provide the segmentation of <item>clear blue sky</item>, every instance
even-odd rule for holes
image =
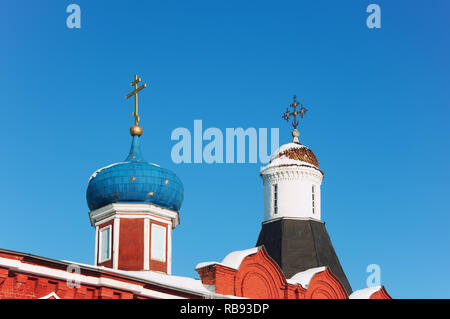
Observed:
[[[192,129],[194,119],[203,119],[203,127],[280,127],[280,143],[290,142],[289,128],[280,116],[296,93],[309,111],[301,125],[301,141],[315,152],[324,171],[322,213],[335,248],[353,289],[365,287],[367,265],[375,263],[381,266],[382,283],[395,298],[450,298],[450,277],[446,274],[450,266],[449,155],[450,43],[448,33],[449,1],[138,1],[78,1],[82,11],[82,29],[73,31],[65,26],[67,1],[2,1],[0,8],[0,139],[1,143],[0,170],[0,247],[55,258],[93,264],[94,232],[89,223],[85,194],[89,175],[98,168],[124,159],[129,151],[132,102],[124,100],[134,73],[138,73],[150,85],[140,97],[143,154],[147,160],[174,170],[184,183],[186,197],[181,210],[181,224],[173,234],[173,274],[198,277],[193,268],[198,262],[222,259],[228,252],[254,246],[263,220],[263,188],[259,174],[260,164],[174,164],[170,158],[172,130],[178,126]],[[366,27],[366,8],[371,2],[381,5],[382,28],[374,31]]]

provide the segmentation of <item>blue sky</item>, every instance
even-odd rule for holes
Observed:
[[[220,260],[229,252],[254,246],[263,220],[263,188],[259,174],[260,164],[174,164],[170,158],[172,130],[178,127],[193,129],[193,120],[202,119],[204,128],[280,128],[280,143],[290,142],[290,128],[280,117],[295,93],[309,110],[300,128],[300,141],[314,151],[325,174],[322,186],[322,215],[335,248],[353,289],[365,288],[368,264],[380,264],[382,282],[394,298],[450,298],[450,280],[446,273],[450,266],[449,167],[449,69],[450,43],[448,35],[449,1],[141,1],[133,4],[125,1],[80,1],[82,26],[79,30],[66,28],[66,1],[11,1],[0,4],[0,137],[2,153],[0,157],[0,247],[60,259],[93,264],[94,232],[89,223],[85,194],[89,175],[98,168],[124,159],[129,151],[132,102],[125,100],[133,74],[138,73],[149,86],[140,97],[140,113],[144,130],[141,142],[145,159],[175,171],[183,181],[186,195],[181,211],[181,223],[173,233],[173,274],[199,277],[193,269],[198,262]],[[367,7],[372,2],[381,6],[382,29],[368,29],[365,24]]]

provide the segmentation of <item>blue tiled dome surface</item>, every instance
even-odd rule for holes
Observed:
[[[91,210],[97,209],[111,203],[149,203],[173,210],[179,211],[184,197],[184,189],[181,180],[171,171],[149,163],[144,160],[140,152],[139,141],[139,137],[134,135],[130,154],[124,162],[113,164],[94,173],[89,182],[87,192],[87,199],[88,205]]]

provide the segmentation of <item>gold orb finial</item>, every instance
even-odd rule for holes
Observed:
[[[130,128],[130,132],[131,136],[139,136],[140,138],[141,134],[142,136],[143,130],[139,125],[135,125]]]

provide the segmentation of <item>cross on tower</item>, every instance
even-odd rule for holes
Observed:
[[[134,90],[127,95],[126,94],[126,99],[127,99],[133,96],[135,97],[135,111],[133,112],[133,116],[135,120],[135,126],[138,126],[140,119],[139,115],[138,114],[138,93],[148,85],[144,84],[139,87],[138,88],[138,83],[141,82],[141,78],[138,78],[137,74],[136,76],[135,74],[134,80],[131,84],[131,86],[134,86]]]
[[[293,112],[290,112],[288,107],[282,117],[284,120],[289,121],[290,116],[293,116],[293,120],[292,124],[294,128],[295,129],[296,129],[299,123],[297,119],[297,115],[298,115],[303,119],[304,114],[307,112],[307,109],[303,107],[303,105],[298,102],[297,98],[295,94],[293,97],[293,103],[289,106],[293,108]],[[299,104],[301,106],[299,110],[296,109]]]
[[[299,143],[298,137],[299,133],[297,129],[299,122],[297,119],[297,115],[299,115],[302,120],[304,118],[303,117],[307,111],[307,109],[303,107],[303,105],[298,102],[297,101],[296,95],[294,95],[293,98],[293,103],[289,106],[293,108],[293,112],[290,112],[288,107],[285,112],[284,114],[283,112],[282,118],[289,122],[290,115],[291,116],[293,116],[293,120],[292,124],[294,128],[292,135],[294,139],[293,140],[294,143]],[[297,110],[297,106],[299,106],[300,104],[300,108],[301,109]]]

